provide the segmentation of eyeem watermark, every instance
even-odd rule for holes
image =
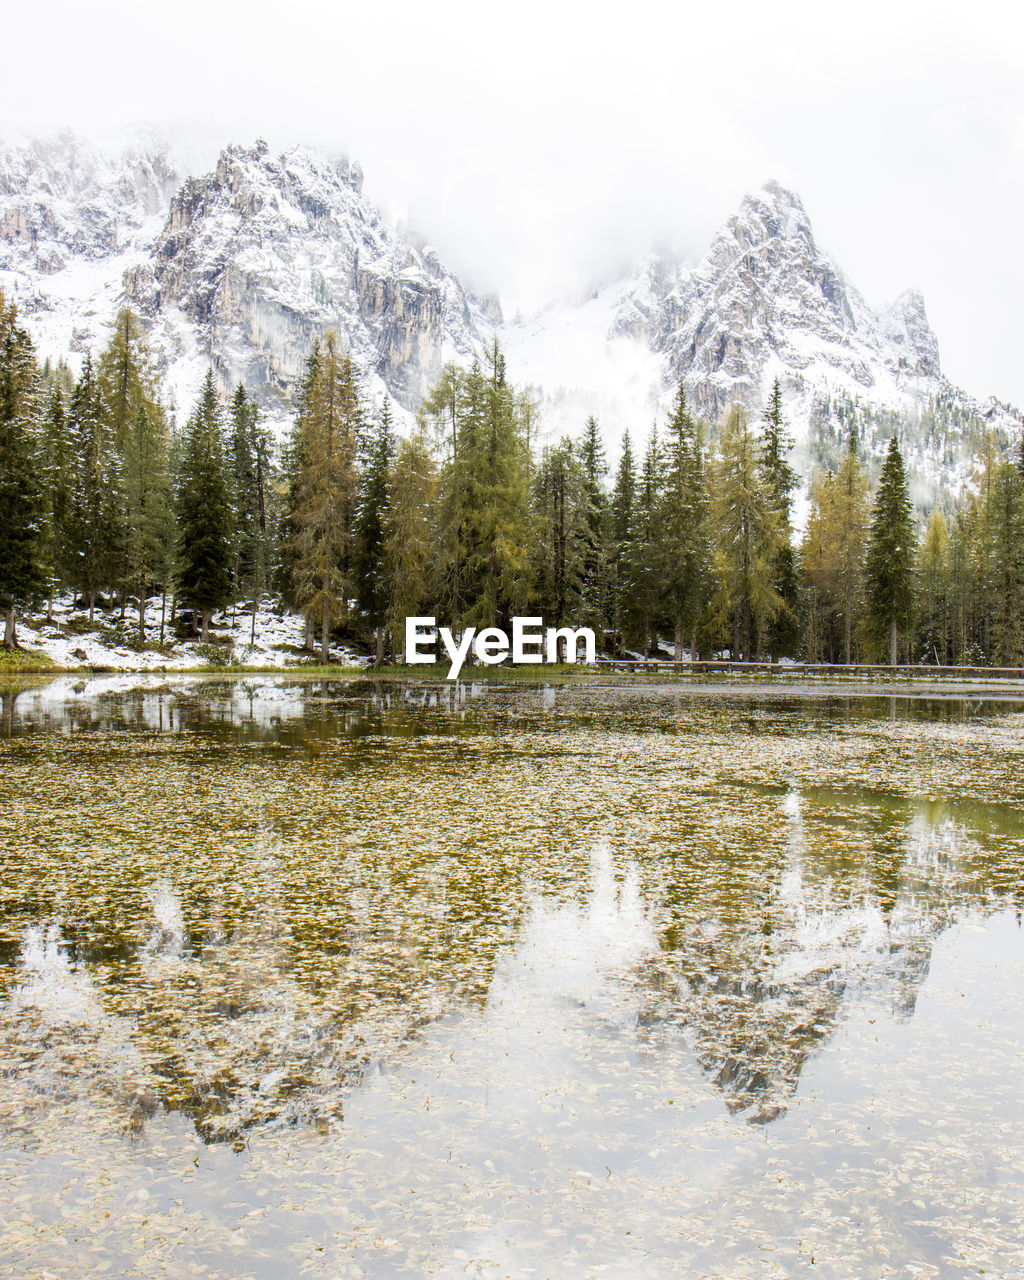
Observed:
[[[576,663],[581,642],[583,646],[583,662],[593,664],[596,660],[595,632],[589,628],[543,628],[543,619],[538,617],[513,617],[511,638],[504,630],[496,627],[483,628],[479,632],[473,627],[466,628],[457,640],[451,629],[437,626],[435,617],[407,617],[405,631],[405,661],[409,664],[434,664],[439,661],[438,642],[451,663],[446,679],[456,680],[470,652],[478,661],[487,665],[496,665],[510,656],[513,664],[553,664],[562,661]]]

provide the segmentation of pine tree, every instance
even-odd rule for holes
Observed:
[[[129,435],[134,431],[139,409],[151,415],[157,399],[149,356],[138,320],[128,307],[120,309],[113,325],[110,339],[98,362],[97,381],[105,418],[116,448],[123,452]]]
[[[687,411],[684,385],[680,380],[674,409],[668,424],[665,457],[666,462],[656,552],[665,592],[668,617],[673,626],[676,658],[680,658],[684,640],[688,638],[692,657],[696,650],[696,635],[708,603],[712,573],[712,552],[708,531],[709,501],[706,482],[703,446],[700,430]]]
[[[763,427],[762,465],[770,504],[776,515],[778,527],[778,547],[773,570],[774,584],[783,604],[776,616],[766,627],[766,643],[770,653],[793,654],[799,642],[799,582],[792,536],[792,496],[799,480],[787,458],[794,444],[787,431],[783,417],[780,380],[776,378],[762,419]]]
[[[897,663],[899,630],[909,625],[913,609],[913,573],[916,549],[913,514],[896,434],[891,437],[876,496],[866,563],[866,572],[869,616],[877,639],[888,633],[891,666]]]
[[[997,470],[988,512],[992,533],[992,565],[991,594],[992,620],[992,656],[996,666],[1024,666],[1024,483],[1019,467],[1007,460]]]
[[[666,615],[664,586],[658,559],[663,457],[656,426],[652,428],[639,480],[633,494],[629,527],[620,560],[620,607],[623,633],[627,640],[639,646],[646,655],[653,652],[658,630]]]
[[[731,637],[730,651],[734,661],[740,653],[746,661],[752,659],[755,642],[763,646],[770,626],[784,606],[775,579],[781,541],[778,513],[765,486],[759,442],[739,405],[733,405],[720,439],[720,453],[714,469],[713,519],[718,539],[718,564],[719,572],[718,615]]]
[[[586,540],[583,559],[581,590],[581,609],[577,620],[602,632],[611,620],[610,508],[604,485],[607,468],[604,449],[596,419],[591,415],[586,422],[578,453],[581,464],[584,485]]]
[[[578,620],[582,612],[589,552],[592,548],[589,517],[591,509],[585,471],[570,440],[565,437],[558,446],[545,450],[534,480],[533,517],[534,538],[533,573],[534,594],[540,614],[550,625],[561,626]]]
[[[112,589],[123,571],[125,534],[125,505],[122,461],[102,401],[91,357],[87,355],[69,404],[68,427],[74,453],[74,484],[71,521],[76,565],[74,580],[88,600],[89,622],[93,622],[97,593],[103,588]]]
[[[5,614],[4,648],[11,649],[16,645],[16,612],[39,599],[45,591],[47,580],[45,563],[46,507],[42,478],[43,450],[38,421],[39,408],[38,375],[33,348],[27,333],[18,323],[16,308],[0,295],[0,604]]]
[[[384,634],[388,614],[389,594],[385,562],[386,529],[394,448],[390,406],[386,397],[373,432],[367,443],[365,467],[361,478],[359,506],[356,518],[354,567],[355,587],[359,610],[373,631],[376,641],[376,666],[383,660]]]
[[[950,543],[946,521],[942,511],[936,508],[932,513],[921,549],[918,570],[919,585],[917,619],[917,649],[922,661],[945,665],[949,663],[951,647],[950,572]]]
[[[259,410],[256,402],[248,397],[243,386],[238,384],[230,408],[230,462],[234,517],[233,598],[247,596],[252,600],[251,643],[255,643],[255,625],[260,596],[267,586],[272,569],[273,514],[272,510],[273,478],[271,439],[259,420]]]
[[[50,585],[48,616],[51,616],[53,594],[75,579],[73,512],[75,478],[74,457],[69,430],[62,379],[53,379],[44,419],[44,432],[46,456],[48,541],[52,573]]]
[[[807,648],[812,658],[836,662],[841,637],[844,661],[850,665],[863,611],[863,569],[869,517],[866,473],[857,456],[855,435],[852,430],[838,473],[815,477],[811,484],[811,510],[801,549],[801,573],[809,594],[807,614]]]
[[[404,640],[405,618],[424,615],[433,595],[431,571],[437,515],[438,474],[426,434],[421,427],[398,445],[392,475],[390,501],[385,513],[385,561],[389,601],[389,626],[396,643],[399,636]]]
[[[956,664],[974,664],[977,660],[977,629],[978,595],[974,567],[973,547],[975,518],[972,504],[964,503],[955,511],[949,532],[948,569],[950,634],[950,661]]]
[[[625,579],[625,561],[633,518],[636,484],[636,476],[630,435],[627,429],[623,437],[610,507],[611,606],[612,622],[618,632],[624,631],[625,615],[622,602]]]
[[[363,425],[363,410],[355,367],[350,357],[341,352],[336,334],[330,331],[309,365],[294,429],[293,454],[295,469],[288,520],[292,529],[290,558],[294,594],[309,622],[320,619],[322,663],[329,662],[329,635],[335,620],[347,621],[349,601],[353,590],[353,530],[357,496],[356,456]]]
[[[486,372],[475,362],[469,371],[449,369],[426,404],[427,415],[446,434],[448,450],[441,477],[438,580],[442,586],[443,605],[454,626],[494,626],[522,611],[528,587],[526,569],[530,543],[529,504],[531,406],[525,397],[517,394],[506,378],[504,357],[496,343],[489,354]]]
[[[165,419],[158,409],[139,404],[123,447],[125,486],[126,564],[127,577],[135,591],[138,604],[139,647],[145,644],[145,613],[151,589],[167,583],[171,572],[171,554],[174,538],[174,519],[171,506],[168,433]]]
[[[177,487],[178,560],[177,572],[178,594],[183,603],[201,615],[203,642],[208,641],[210,620],[214,612],[225,607],[231,597],[232,515],[228,469],[226,465],[221,412],[211,370],[207,375],[198,403],[185,428],[180,471]]]

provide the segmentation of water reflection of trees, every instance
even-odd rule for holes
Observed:
[[[939,933],[968,913],[1020,902],[1022,821],[1006,806],[919,803],[875,788],[759,785],[722,766],[771,731],[775,745],[809,731],[789,702],[729,706],[717,719],[700,700],[638,694],[581,703],[540,689],[490,692],[484,687],[270,678],[85,683],[9,695],[3,709],[10,736],[125,735],[129,743],[155,739],[162,758],[153,766],[102,740],[73,777],[110,791],[109,811],[91,815],[122,830],[117,807],[129,786],[166,801],[166,773],[195,799],[180,814],[209,822],[221,842],[179,858],[182,932],[171,947],[152,947],[146,890],[115,856],[97,855],[78,883],[73,858],[12,852],[18,896],[6,902],[24,920],[50,920],[58,884],[65,953],[93,983],[99,1028],[111,1022],[140,1054],[138,1070],[116,1081],[102,1061],[111,1041],[96,1031],[92,1072],[137,1126],[156,1105],[186,1112],[207,1140],[236,1139],[250,1125],[267,1122],[329,1124],[341,1119],[344,1089],[406,1047],[446,1010],[485,1007],[498,959],[518,945],[533,896],[579,893],[586,864],[570,852],[616,807],[623,856],[635,860],[662,944],[633,973],[638,1036],[681,1035],[729,1108],[761,1124],[783,1112],[808,1062],[860,997],[886,1001],[893,1016],[910,1018]],[[818,707],[809,715],[822,743],[850,721],[876,724],[881,710],[867,701]],[[70,1071],[82,1065],[93,1031],[47,1026],[44,1042]],[[338,861],[344,812],[325,803],[334,790],[350,806],[369,795],[360,842]],[[454,832],[450,848],[435,843],[438,822]],[[40,756],[69,766],[71,753]],[[96,765],[123,775],[103,782]]]
[[[1001,807],[919,803],[889,796],[812,790],[795,797],[799,814],[785,849],[762,850],[763,879],[724,876],[708,884],[698,868],[676,868],[679,879],[668,894],[661,955],[646,965],[647,997],[638,1018],[643,1032],[673,1028],[688,1038],[703,1072],[720,1088],[727,1107],[755,1123],[768,1123],[784,1112],[810,1057],[835,1032],[851,1000],[869,998],[901,1020],[913,1016],[937,937],[972,912],[990,913],[1011,906],[1021,918],[1020,853],[1024,821]],[[681,891],[679,884],[700,885],[697,894]]]

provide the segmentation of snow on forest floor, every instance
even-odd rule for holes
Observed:
[[[161,646],[161,599],[151,599],[147,608],[144,647],[138,648],[139,631],[137,610],[129,606],[122,621],[119,607],[111,611],[96,608],[92,625],[88,620],[88,609],[76,608],[70,594],[54,601],[50,623],[43,612],[18,620],[17,641],[26,651],[45,654],[55,666],[67,669],[104,668],[115,670],[173,670],[230,665],[262,668],[293,666],[311,655],[303,651],[306,624],[300,615],[281,611],[277,599],[264,596],[257,611],[254,643],[251,609],[241,612],[228,610],[214,615],[208,644],[197,638],[179,639],[170,623],[169,604]],[[332,644],[329,657],[334,665],[365,666],[370,659],[350,648]]]

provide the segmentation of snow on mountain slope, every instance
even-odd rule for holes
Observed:
[[[166,143],[154,135],[141,135],[120,149],[101,148],[65,132],[54,137],[18,145],[0,145],[0,288],[16,302],[42,353],[55,357],[93,348],[105,338],[105,325],[114,314],[123,291],[122,273],[142,256],[158,232],[181,175]]]
[[[251,148],[227,147],[213,173],[187,180],[172,200],[167,220],[144,262],[125,275],[127,301],[153,322],[154,340],[168,365],[212,362],[227,386],[242,381],[268,405],[285,402],[300,378],[315,338],[333,327],[371,382],[370,391],[387,392],[402,406],[411,411],[446,361],[472,358],[491,329],[484,303],[470,297],[431,248],[414,246],[390,227],[362,195],[362,172],[358,165],[331,161],[299,146],[275,158],[261,141]]]
[[[756,416],[775,377],[780,379],[800,470],[832,465],[852,426],[870,460],[879,458],[891,429],[900,429],[924,507],[965,484],[982,431],[993,426],[1007,441],[1021,430],[1021,414],[992,400],[981,404],[945,380],[921,295],[908,289],[887,310],[873,310],[818,245],[800,198],[773,182],[744,199],[694,267],[659,254],[646,257],[631,274],[523,322],[503,325],[497,301],[475,297],[430,248],[391,226],[364,196],[360,166],[297,146],[275,157],[264,144],[226,147],[213,168],[198,174],[153,135],[111,151],[64,134],[53,139],[0,148],[0,287],[15,300],[44,356],[100,349],[117,307],[126,301],[142,315],[173,407],[187,414],[211,363],[225,391],[241,380],[273,421],[284,424],[312,342],[333,326],[363,371],[365,389],[378,402],[388,392],[405,420],[446,361],[467,363],[498,335],[513,382],[532,386],[541,408],[540,440],[578,433],[591,413],[599,420],[613,459],[624,427],[638,440],[665,415],[681,378],[693,409],[714,428],[734,400]]]
[[[806,475],[814,464],[830,465],[853,424],[869,459],[879,456],[898,422],[912,450],[919,438],[942,436],[941,457],[921,455],[917,497],[929,506],[943,487],[957,489],[966,478],[976,431],[991,425],[1009,435],[1020,429],[1020,414],[993,401],[981,405],[945,380],[921,295],[908,289],[882,312],[874,311],[818,246],[800,198],[771,181],[760,192],[748,196],[714,238],[706,255],[694,268],[657,254],[645,258],[631,275],[604,286],[579,306],[550,309],[532,322],[509,327],[504,338],[514,375],[538,387],[543,416],[577,428],[591,412],[600,419],[612,450],[623,428],[645,435],[655,412],[662,423],[680,380],[684,381],[691,409],[714,427],[735,401],[759,415],[775,377],[780,380],[788,419],[797,443],[795,460]],[[574,371],[559,382],[555,370]]]
[[[446,361],[470,359],[488,340],[501,315],[496,300],[469,295],[430,246],[414,243],[389,226],[363,194],[359,165],[324,157],[298,146],[275,158],[264,143],[224,149],[213,172],[184,179],[155,141],[116,153],[63,134],[54,139],[0,150],[0,287],[16,300],[43,354],[53,356],[102,347],[117,307],[127,301],[142,317],[173,405],[187,412],[211,363],[225,391],[241,380],[271,415],[284,418],[315,337],[334,327],[365,374],[367,392],[378,401],[386,393],[410,412]]]

